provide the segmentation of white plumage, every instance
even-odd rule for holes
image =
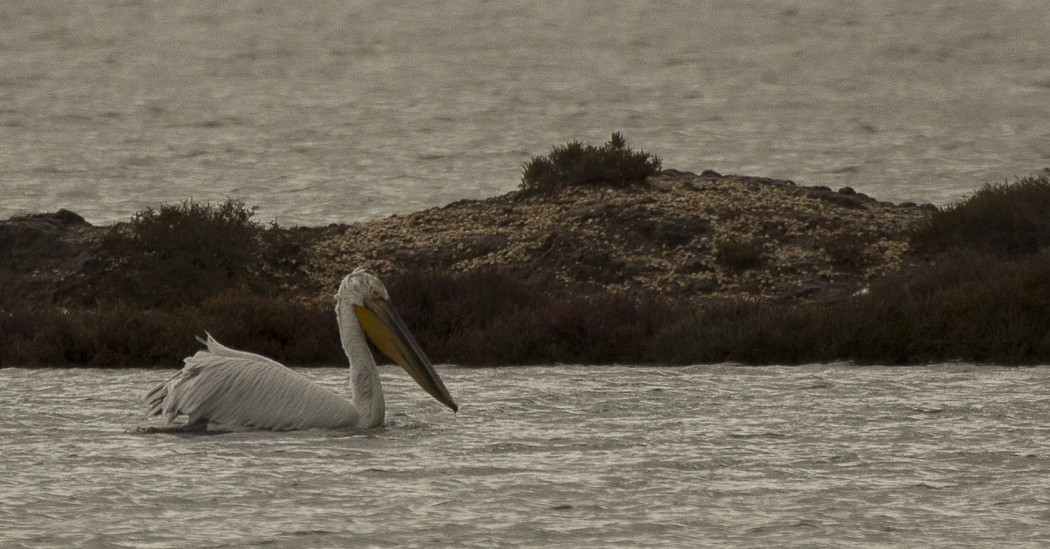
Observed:
[[[208,335],[207,348],[186,359],[184,368],[174,377],[150,391],[145,398],[149,408],[147,416],[161,415],[172,424],[180,414],[188,417],[187,424],[194,425],[206,420],[211,428],[222,430],[252,429],[291,430],[315,428],[334,429],[356,426],[360,415],[351,402],[299,373],[260,355],[230,349],[220,344]]]
[[[150,391],[143,397],[148,407],[147,416],[162,416],[172,425],[180,415],[188,419],[180,428],[206,428],[216,430],[240,430],[257,429],[280,430],[365,428],[383,424],[385,405],[375,362],[365,340],[365,332],[376,346],[402,366],[432,396],[455,411],[457,406],[428,360],[389,303],[389,296],[379,280],[361,268],[344,279],[337,294],[336,312],[343,346],[350,362],[350,400],[320,385],[305,376],[263,356],[225,347],[208,334],[206,348],[187,358],[183,370]]]

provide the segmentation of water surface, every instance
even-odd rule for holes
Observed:
[[[954,365],[906,368],[828,366],[749,368],[724,365],[680,368],[559,366],[488,369],[438,368],[463,408],[456,416],[428,398],[399,369],[382,369],[388,396],[388,426],[363,432],[242,433],[211,436],[146,435],[133,432],[144,410],[137,397],[170,372],[142,370],[0,370],[0,546],[199,546],[222,545],[332,546],[813,547],[875,547],[1043,546],[1050,541],[1050,368],[1008,369]],[[339,390],[345,369],[331,368],[305,372]]]
[[[355,221],[500,194],[518,187],[521,163],[571,139],[602,143],[612,131],[624,130],[629,142],[663,156],[666,167],[788,178],[807,185],[850,186],[881,199],[945,204],[990,181],[995,183],[1050,166],[1050,39],[1050,11],[1040,2],[1005,0],[839,2],[834,0],[621,2],[521,0],[494,2],[313,2],[306,4],[259,0],[214,3],[129,1],[91,2],[8,1],[0,7],[0,216],[70,208],[96,224],[125,220],[141,208],[191,199],[214,202],[233,197],[260,206],[259,219],[289,225]]]

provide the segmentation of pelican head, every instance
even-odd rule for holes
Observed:
[[[404,369],[418,385],[434,398],[455,412],[458,407],[427,357],[390,302],[388,291],[378,278],[363,268],[358,268],[343,279],[336,294],[336,314],[342,314],[341,310],[350,307],[362,329],[374,346]]]

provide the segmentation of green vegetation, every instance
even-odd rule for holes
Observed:
[[[622,187],[644,183],[647,177],[660,173],[662,164],[659,158],[643,151],[634,151],[628,147],[622,133],[615,132],[608,142],[598,147],[589,144],[585,145],[575,140],[563,146],[555,146],[550,154],[533,158],[523,166],[523,175],[520,189],[528,194],[537,193],[550,194],[569,187],[593,186]]]

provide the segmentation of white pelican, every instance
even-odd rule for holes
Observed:
[[[146,417],[163,415],[174,429],[245,430],[255,429],[282,430],[362,428],[376,427],[384,422],[385,404],[376,364],[365,340],[365,333],[379,350],[399,364],[430,395],[455,412],[458,407],[420,347],[390,303],[388,292],[379,279],[361,267],[343,279],[336,296],[336,313],[342,345],[350,363],[349,386],[350,400],[317,384],[305,376],[263,356],[227,348],[208,335],[205,349],[185,359],[185,367],[172,378],[149,391],[143,399],[149,408]],[[174,425],[178,415],[189,416],[184,425]]]

